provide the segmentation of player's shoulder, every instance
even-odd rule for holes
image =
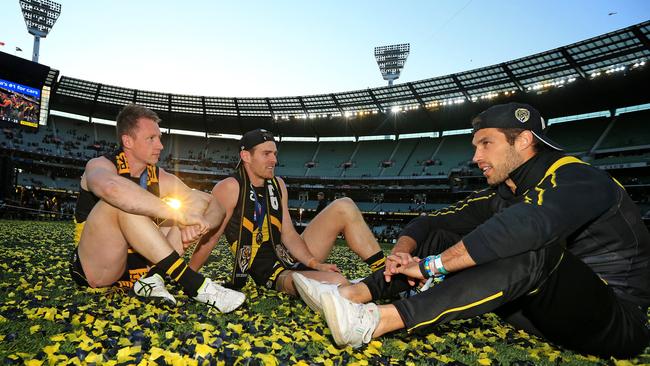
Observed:
[[[227,177],[219,182],[213,187],[212,192],[213,194],[226,193],[235,193],[239,191],[239,182],[233,177]]]
[[[212,196],[216,198],[221,205],[228,210],[235,206],[239,198],[240,193],[239,190],[239,182],[233,177],[227,177],[216,184],[213,188],[211,192]]]
[[[111,168],[114,170],[116,170],[114,165],[109,159],[102,155],[103,156],[96,157],[89,160],[86,164],[86,169],[93,169],[97,168],[104,169]]]

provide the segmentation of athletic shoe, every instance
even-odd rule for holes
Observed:
[[[303,275],[298,272],[294,272],[292,275],[294,285],[303,301],[315,312],[322,315],[322,307],[320,303],[321,294],[330,291],[337,291],[338,285],[320,282],[309,278]]]
[[[134,283],[133,290],[136,296],[151,300],[160,301],[175,306],[176,304],[176,300],[167,290],[163,279],[159,274],[155,274],[147,277],[142,277]]]
[[[341,296],[338,292],[330,291],[322,294],[321,299],[321,303],[325,319],[331,332],[336,344],[340,346],[344,346],[348,345],[357,348],[371,341],[373,332],[377,327],[379,323],[379,309],[374,303],[362,304],[357,304],[353,303]]]
[[[204,303],[218,310],[223,313],[228,313],[239,307],[245,300],[245,296],[243,293],[223,287],[215,283],[210,278],[205,278],[205,281],[199,289],[197,294],[193,299],[198,302]]]

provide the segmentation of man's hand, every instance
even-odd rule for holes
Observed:
[[[338,268],[336,264],[323,263],[319,263],[317,264],[312,268],[318,271],[329,272],[336,272],[340,273],[341,272],[339,268]]]
[[[420,270],[419,265],[420,259],[416,257],[412,257],[417,260],[403,266],[399,266],[397,269],[398,273],[403,274],[409,278],[408,283],[413,286],[418,282],[425,279]]]
[[[184,249],[187,249],[190,245],[192,243],[198,240],[204,234],[200,231],[200,227],[197,225],[192,225],[190,226],[179,226],[181,234],[181,237]]]
[[[195,235],[202,235],[209,230],[209,224],[202,214],[200,214],[193,212],[185,212],[179,211],[176,220],[182,233],[186,227],[197,226],[193,230],[188,230],[187,235],[192,236],[191,234],[195,232],[199,233]]]
[[[402,252],[398,252],[390,255],[386,258],[386,261],[384,273],[385,281],[390,282],[393,275],[400,273],[399,268],[407,265],[414,262],[418,263],[420,258],[413,257],[408,253]]]

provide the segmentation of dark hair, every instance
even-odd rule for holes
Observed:
[[[514,145],[515,140],[522,132],[527,131],[527,129],[517,128],[497,128],[498,131],[504,134],[507,141],[510,145]],[[540,143],[537,137],[532,133],[533,139],[532,143],[533,147],[533,151],[536,153],[540,152],[546,145]],[[476,119],[472,121],[472,125],[475,130],[477,130],[481,122],[481,121]]]
[[[525,131],[530,131],[526,129],[514,128],[498,128],[499,131],[505,135],[507,141],[510,145],[514,145],[515,140],[521,133]],[[533,151],[536,153],[540,152],[544,147],[545,145],[540,143],[539,139],[535,135],[531,133],[533,139],[532,143]]]
[[[158,115],[150,109],[136,104],[129,104],[124,107],[117,116],[116,132],[119,145],[122,146],[121,135],[128,135],[133,136],[133,132],[137,126],[138,119],[143,118],[151,119],[158,124],[161,120]]]

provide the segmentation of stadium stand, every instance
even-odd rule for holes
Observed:
[[[588,153],[596,143],[600,136],[602,136],[610,121],[610,117],[601,117],[597,118],[589,119],[567,122],[554,124],[549,126],[548,135],[552,140],[556,142],[568,152],[578,154]]]
[[[307,170],[306,176],[319,177],[317,176],[334,177],[341,176],[346,168],[354,165],[351,161],[352,154],[358,150],[356,144],[341,142],[319,142],[313,161],[315,165]]]
[[[378,176],[382,167],[382,162],[386,162],[389,161],[393,151],[394,151],[397,144],[395,141],[390,140],[388,141],[360,141],[355,144],[356,146],[355,151],[350,158],[352,164],[349,168],[344,169],[343,176],[367,177],[374,176]]]
[[[611,129],[607,134],[606,138],[602,142],[596,149],[601,150],[615,148],[621,148],[630,149],[641,148],[650,144],[650,109],[644,111],[640,111],[620,114],[613,119]]]
[[[282,141],[278,146],[278,155],[279,165],[277,171],[278,175],[285,176],[295,176],[299,177],[304,176],[308,168],[308,164],[312,162],[317,151],[319,144],[315,142],[290,142]]]
[[[649,207],[650,187],[650,109],[621,112],[627,107],[649,104],[647,89],[648,72],[650,21],[560,48],[482,68],[393,86],[318,95],[275,98],[247,98],[187,96],[130,89],[62,76],[49,81],[53,91],[50,102],[51,113],[45,125],[32,129],[11,125],[4,126],[0,139],[1,154],[10,156],[19,172],[16,180],[19,190],[27,187],[38,197],[78,190],[78,177],[86,161],[116,147],[115,127],[90,121],[112,120],[125,103],[134,102],[146,105],[161,113],[164,149],[160,165],[181,176],[199,189],[210,190],[215,183],[230,173],[238,160],[237,135],[254,128],[267,128],[280,138],[277,174],[284,177],[290,187],[289,202],[293,212],[303,208],[306,221],[315,207],[315,192],[323,190],[330,197],[350,196],[354,199],[370,221],[377,225],[377,233],[386,231],[393,223],[407,221],[421,212],[433,210],[464,196],[469,190],[481,188],[486,183],[470,162],[472,155],[471,134],[449,134],[450,131],[468,129],[472,116],[489,105],[511,101],[527,102],[537,106],[547,118],[567,117],[600,111],[614,112],[612,117],[593,117],[552,124],[549,128],[550,137],[573,153],[608,171],[620,180],[643,207]],[[188,136],[172,129],[183,129],[198,132],[203,136]],[[290,137],[309,137],[318,141],[286,141]],[[63,116],[67,114],[81,116],[85,121]],[[234,140],[221,136],[234,134]]]
[[[395,148],[392,152],[388,160],[390,164],[387,166],[382,167],[379,176],[383,176],[387,177],[394,176],[399,176],[419,141],[418,139],[398,139]]]
[[[458,135],[444,136],[441,141],[433,158],[433,160],[439,163],[432,167],[427,167],[426,174],[429,175],[438,175],[447,176],[452,169],[459,169],[468,167],[473,155],[471,142],[472,138],[472,134],[462,134]]]
[[[427,165],[438,165],[436,161],[432,160],[438,148],[441,139],[423,138],[417,140],[417,141],[409,155],[406,162],[397,175],[404,176],[409,176],[424,175]]]

